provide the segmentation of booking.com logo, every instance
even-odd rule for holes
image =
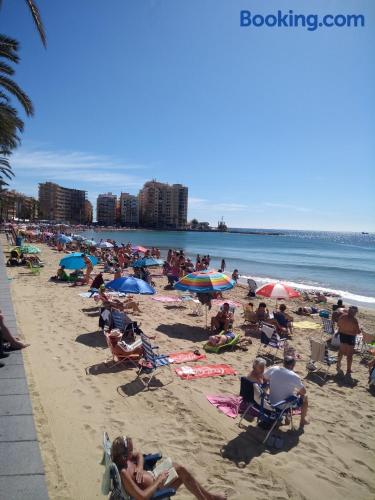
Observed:
[[[348,27],[365,27],[365,17],[361,14],[337,14],[335,15],[329,14],[322,16],[315,14],[295,14],[292,9],[285,13],[279,9],[277,13],[264,15],[258,14],[253,15],[250,10],[240,10],[240,27],[263,27],[278,28],[282,27],[293,28],[303,27],[310,31],[315,31],[319,28]]]

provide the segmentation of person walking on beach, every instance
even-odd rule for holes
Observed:
[[[341,364],[343,356],[346,356],[347,360],[347,368],[346,375],[350,376],[352,372],[352,362],[356,340],[356,336],[361,333],[358,321],[356,317],[358,310],[357,306],[350,306],[347,312],[341,315],[337,322],[340,341],[340,346],[337,361],[337,368],[338,372],[342,372],[341,368]]]
[[[222,272],[223,272],[224,274],[226,265],[225,259],[222,259],[221,262],[221,267],[220,265],[221,271]]]

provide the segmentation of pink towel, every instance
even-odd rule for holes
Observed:
[[[242,401],[242,396],[226,395],[222,396],[218,395],[207,395],[206,397],[209,402],[216,407],[222,412],[229,417],[234,418],[238,415]]]
[[[202,359],[206,359],[206,355],[204,354],[197,354],[192,351],[187,351],[189,352],[181,352],[173,353],[168,355],[169,361],[171,363],[177,364],[187,362],[197,361]]]

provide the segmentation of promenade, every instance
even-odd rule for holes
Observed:
[[[35,428],[32,408],[24,366],[22,351],[12,351],[8,357],[0,361],[6,365],[0,369],[0,498],[4,500],[47,500],[48,496],[44,474],[44,470]],[[5,267],[2,240],[0,245],[0,307],[6,324],[13,335],[17,335],[17,329],[10,291],[10,287]]]

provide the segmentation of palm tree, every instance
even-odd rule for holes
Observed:
[[[34,22],[44,47],[46,47],[46,35],[44,26],[41,17],[40,13],[35,1],[31,0],[25,0],[28,6]],[[3,1],[4,0],[0,0],[0,8],[1,8]]]

